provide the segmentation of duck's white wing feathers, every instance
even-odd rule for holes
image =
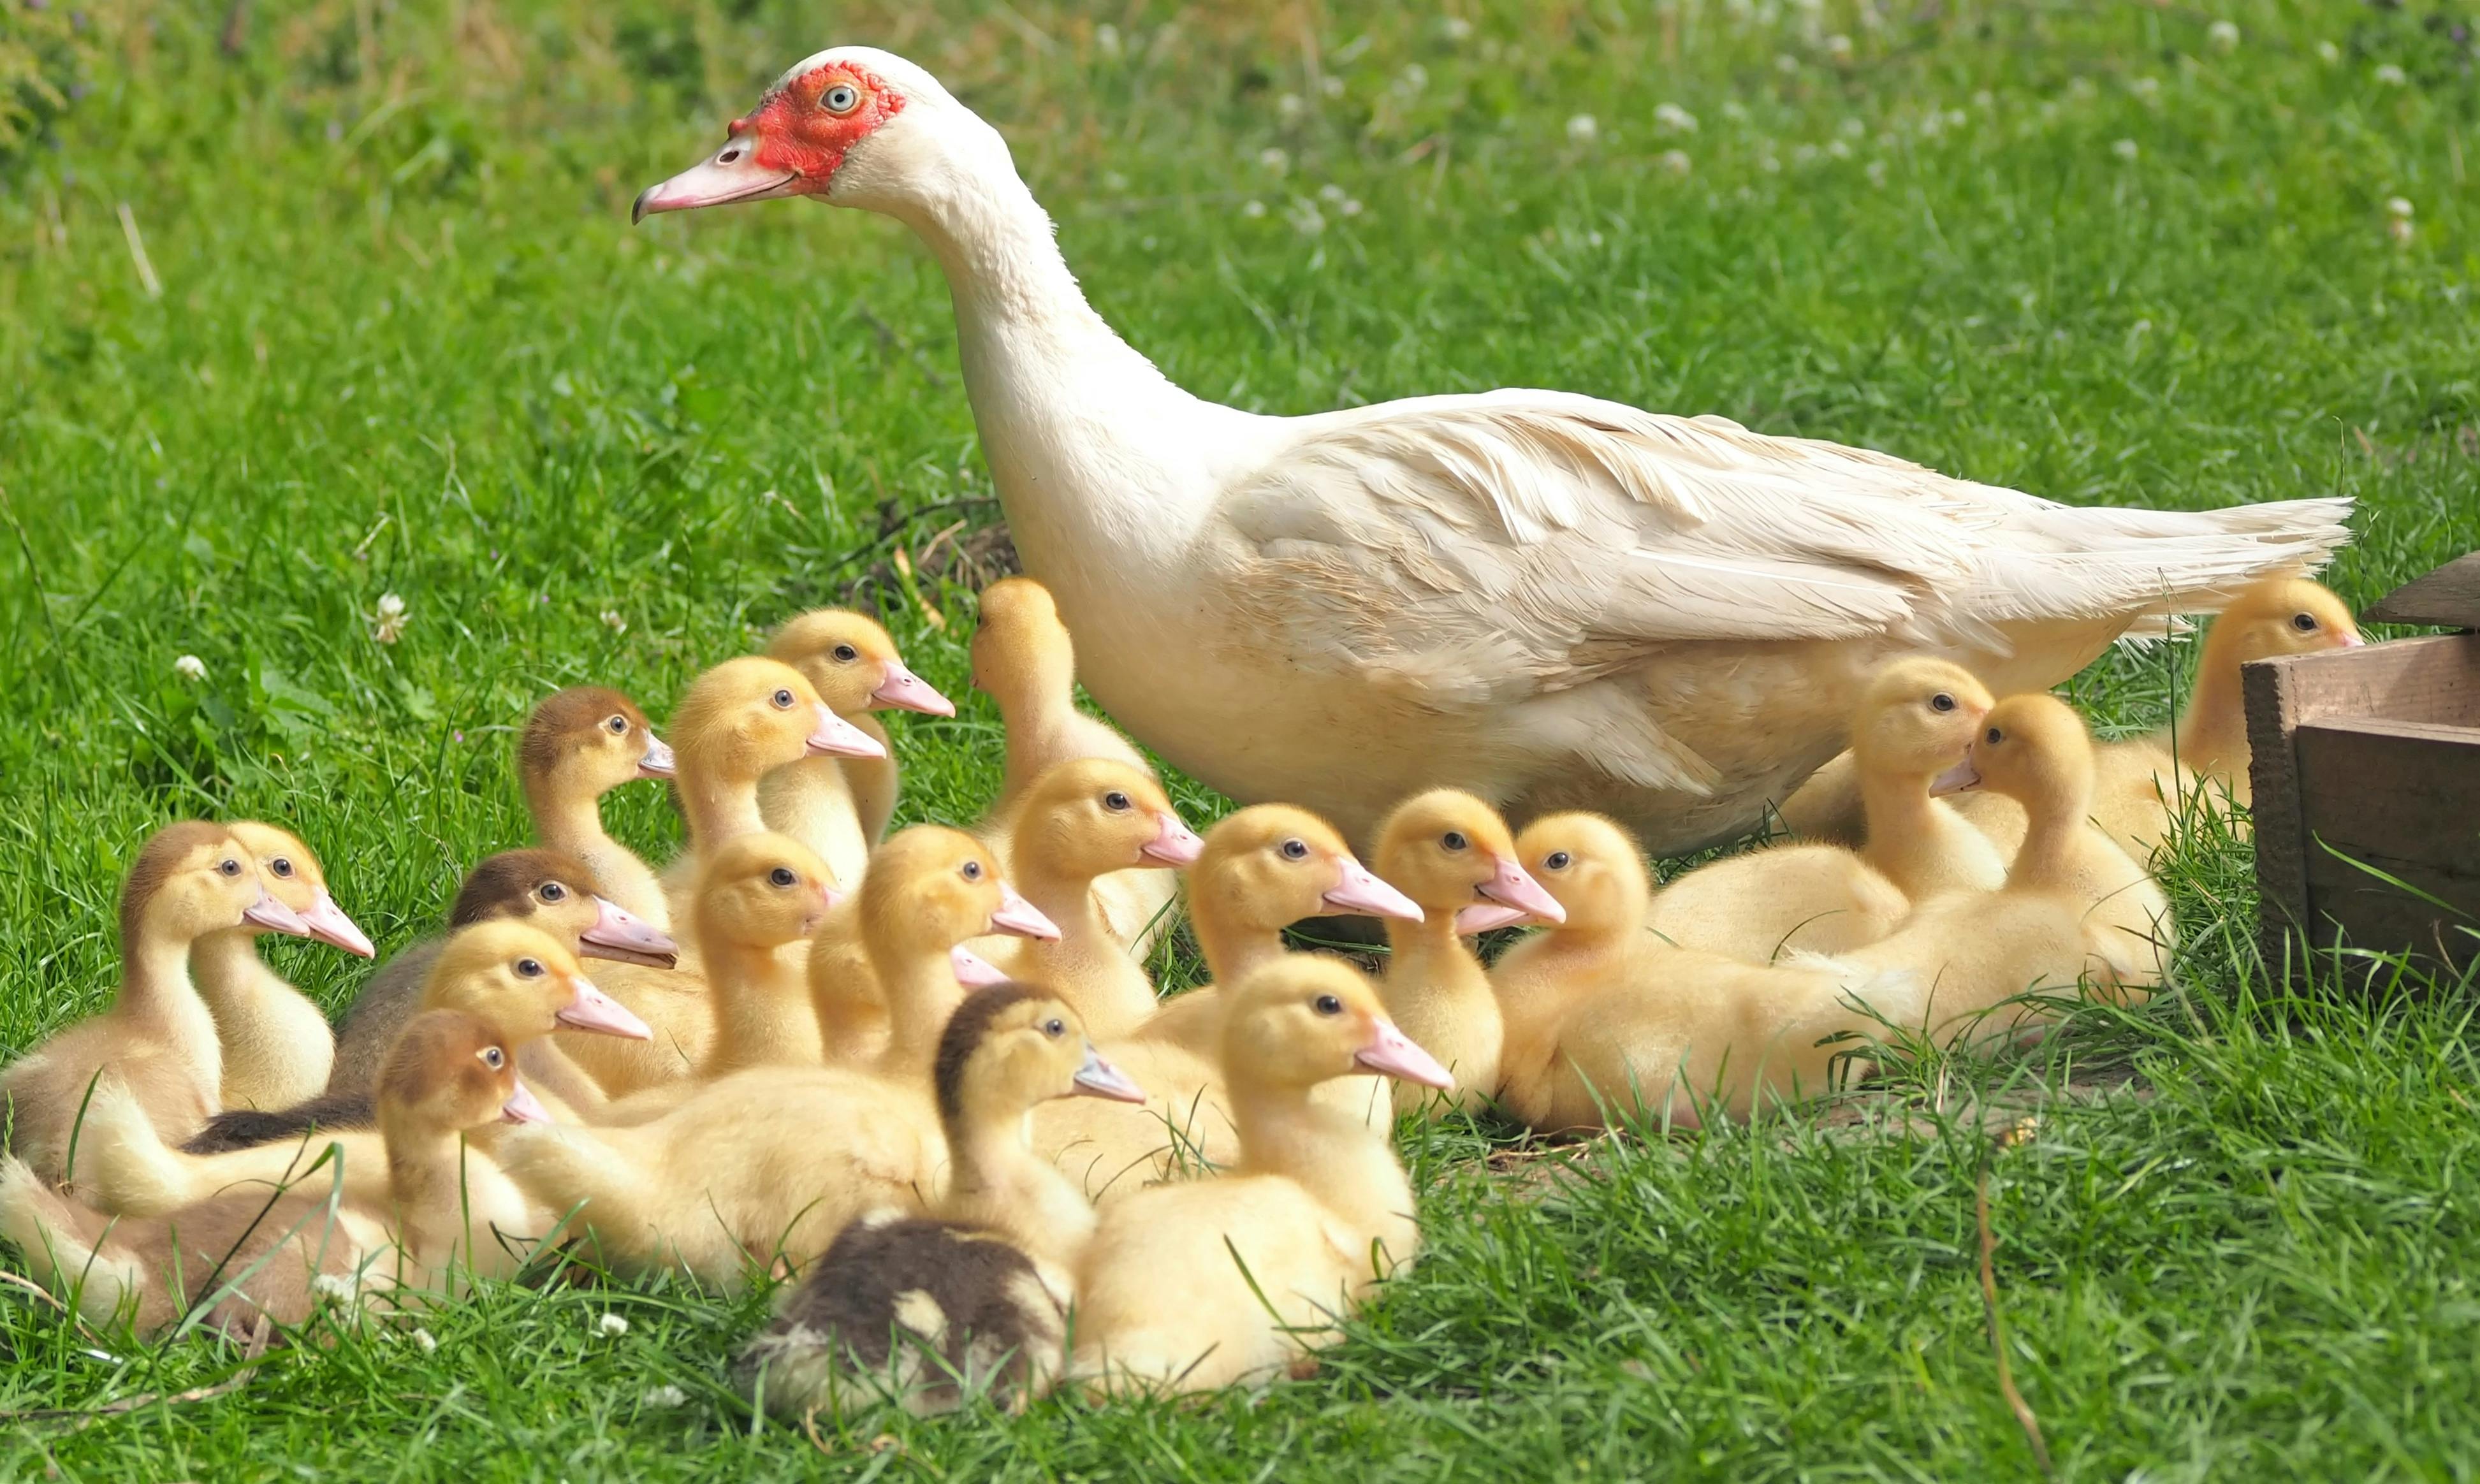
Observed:
[[[1721,418],[1671,418],[1575,395],[1523,390],[1413,399],[1292,421],[1293,438],[1228,494],[1222,514],[1261,562],[1243,602],[1253,621],[1286,632],[1297,659],[1332,661],[1446,706],[1498,704],[1640,666],[1670,641],[1898,637],[1925,646],[2005,647],[1995,624],[2148,617],[2215,609],[2235,587],[2274,570],[2313,570],[2347,535],[2348,500],[2306,500],[2197,513],[2070,507],[2013,491],[1953,479],[1892,456],[1818,442],[1762,436]]]

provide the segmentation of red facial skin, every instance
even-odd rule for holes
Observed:
[[[857,65],[839,63],[805,73],[768,95],[753,113],[730,123],[730,138],[754,137],[755,164],[797,176],[807,191],[823,190],[853,145],[903,109],[906,99],[874,74]],[[828,111],[822,95],[840,83],[853,87],[861,97],[857,105],[840,116]]]

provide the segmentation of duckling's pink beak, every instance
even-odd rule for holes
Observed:
[[[1084,1060],[1073,1076],[1074,1095],[1092,1096],[1132,1104],[1143,1104],[1145,1093],[1127,1075],[1102,1058],[1090,1041],[1085,1048]]]
[[[891,658],[884,662],[882,681],[869,698],[874,704],[937,716],[951,717],[956,714],[955,704],[898,660]]]
[[[642,779],[666,780],[673,778],[677,770],[676,758],[672,747],[649,731],[646,741],[646,749],[638,763],[638,777]]]
[[[818,724],[805,741],[810,755],[848,756],[865,758],[884,758],[887,755],[886,748],[875,738],[840,717],[823,704],[814,706]]]
[[[2345,648],[2364,646],[2367,641],[2355,627],[2339,631],[2338,645]]]
[[[1001,883],[1002,903],[990,919],[990,931],[1043,940],[1058,940],[1062,932],[1053,921],[1022,897],[1011,886]]]
[[[1965,758],[1944,771],[1931,780],[1928,791],[1933,798],[1980,787],[1982,780],[1971,757],[1968,754]]]
[[[805,939],[814,936],[823,926],[838,905],[845,899],[846,894],[821,882],[817,887],[818,909],[804,917],[799,935]]]
[[[265,891],[263,885],[258,900],[243,911],[243,923],[270,931],[305,937],[315,937],[308,922],[298,913]]]
[[[675,940],[605,898],[594,897],[598,916],[579,936],[579,955],[663,969],[675,968],[680,951]]]
[[[950,949],[951,966],[960,985],[969,989],[987,987],[1008,982],[1008,975],[960,945]]]
[[[551,1114],[521,1080],[512,1085],[511,1092],[502,1106],[501,1116],[503,1122],[519,1124],[530,1123],[547,1124],[554,1121]]]
[[[375,948],[371,940],[344,911],[323,885],[309,912],[300,915],[309,937],[364,958],[375,958]]]
[[[1484,903],[1459,908],[1454,920],[1455,930],[1459,935],[1469,935],[1535,921],[1536,914],[1523,909],[1495,903]],[[1563,916],[1556,921],[1564,922]]]
[[[1143,861],[1156,865],[1175,868],[1186,867],[1200,858],[1202,849],[1202,840],[1183,824],[1175,811],[1157,811],[1158,830],[1155,837],[1141,848],[1140,857]]]
[[[1355,1062],[1363,1068],[1418,1085],[1442,1089],[1453,1088],[1455,1079],[1432,1055],[1406,1036],[1392,1021],[1382,1017],[1376,1020],[1371,1040],[1356,1053]]]
[[[1323,905],[1338,911],[1395,918],[1417,923],[1426,920],[1422,908],[1404,894],[1376,876],[1353,857],[1341,858],[1338,883],[1324,894]]]
[[[611,1035],[633,1039],[652,1040],[651,1029],[635,1014],[580,976],[572,978],[573,997],[570,1003],[555,1013],[555,1018],[559,1025],[574,1030]]]
[[[1564,923],[1564,908],[1523,869],[1513,857],[1497,856],[1493,877],[1476,887],[1481,896],[1505,907],[1517,909],[1527,916],[1552,924]]]

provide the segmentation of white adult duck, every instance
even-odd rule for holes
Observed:
[[[2123,634],[2175,613],[2210,610],[2261,574],[2314,568],[2346,537],[2347,500],[2304,500],[2195,513],[2074,507],[1946,476],[1880,453],[1755,433],[1723,419],[1661,416],[1578,395],[1526,390],[1425,397],[1297,418],[1260,416],[1202,401],[1175,386],[1091,310],[999,135],[914,63],[873,48],[840,46],[785,72],[716,155],[638,196],[636,216],[798,194],[893,216],[918,234],[943,265],[956,307],[966,385],[1015,543],[1074,633],[1085,685],[1113,716],[1179,768],[1243,801],[1285,799],[1321,811],[1359,837],[1401,797],[1438,785],[1462,787],[1517,815],[1582,806],[1618,816],[1661,852],[1735,834],[1834,752],[1868,676],[1899,653],[1933,653],[1966,665],[1999,694],[2044,688],[2073,674]]]

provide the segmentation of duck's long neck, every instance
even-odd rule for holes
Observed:
[[[1046,983],[1072,1001],[1093,1036],[1115,1036],[1134,1028],[1158,1007],[1150,982],[1110,932],[1093,891],[1096,873],[1057,868],[1022,832],[1010,859],[1019,890],[1062,930],[1058,941],[1028,943],[1025,957],[1040,967]]]
[[[567,784],[561,780],[526,776],[520,781],[527,807],[542,845],[570,853],[593,864],[597,856],[616,848],[600,814],[598,795]]]
[[[2007,890],[2050,891],[2070,889],[2074,883],[2076,847],[2080,832],[2089,828],[2090,785],[2088,780],[2082,787],[2059,786],[2019,799],[2027,813],[2027,831],[2006,878]]]
[[[2176,726],[2175,732],[2162,739],[2175,747],[2179,759],[2199,775],[2228,777],[2246,771],[2251,755],[2241,691],[2240,667],[2236,657],[2222,654],[2208,637],[2191,696]]]
[[[245,1014],[258,997],[274,990],[291,990],[292,986],[268,967],[257,952],[257,931],[244,927],[206,934],[195,941],[190,954],[190,965],[196,990],[220,1022],[233,1015]]]
[[[1484,966],[1455,930],[1456,907],[1424,904],[1425,919],[1419,924],[1391,919],[1384,924],[1389,946],[1389,960],[1380,987],[1391,1013],[1401,1022],[1407,1012],[1397,1005],[1395,996],[1409,990],[1446,1013],[1489,1005],[1491,989]]]
[[[948,1190],[937,1208],[942,1218],[997,1228],[1036,1260],[1072,1266],[1094,1230],[1097,1218],[1091,1206],[1051,1162],[1038,1158],[1031,1149],[1030,1113],[996,1114],[969,1110],[944,1121],[951,1161]]]
[[[717,926],[702,921],[700,931],[716,1025],[716,1038],[709,1056],[708,1075],[753,1066],[781,1063],[814,1064],[821,1057],[819,1024],[797,960],[773,949],[731,941]]]
[[[1523,941],[1502,964],[1523,970],[1493,976],[1489,982],[1498,1002],[1511,1052],[1551,1033],[1573,1003],[1579,986],[1598,983],[1607,977],[1601,966],[1623,962],[1633,938],[1653,936],[1648,931],[1633,922],[1619,928],[1575,922],[1548,928]],[[1511,956],[1521,950],[1521,959]]]
[[[454,1257],[469,1264],[474,1260],[465,1220],[466,1186],[464,1142],[455,1132],[435,1128],[395,1107],[383,1105],[377,1113],[387,1158],[390,1197],[395,1211],[397,1235],[421,1263],[436,1267]]]
[[[767,829],[759,805],[759,778],[741,776],[729,770],[690,766],[685,758],[680,771],[681,806],[694,850],[707,854],[740,836]]]
[[[138,941],[125,949],[122,980],[112,1012],[125,1022],[143,1028],[186,1062],[212,1108],[219,1106],[223,1062],[215,1018],[192,979],[191,957],[196,942],[158,931],[142,929]]]
[[[1213,985],[1231,985],[1254,969],[1285,953],[1279,928],[1269,928],[1243,916],[1210,891],[1192,891],[1191,925]]]
[[[1361,1114],[1316,1102],[1306,1088],[1262,1086],[1233,1077],[1228,1089],[1240,1150],[1238,1173],[1279,1175],[1302,1187],[1319,1205],[1342,1218],[1356,1232],[1382,1243],[1389,1263],[1402,1263],[1413,1256],[1418,1241],[1409,1184],[1386,1139],[1368,1131]]]
[[[1904,868],[1938,850],[1937,816],[1942,806],[1929,793],[1932,775],[1873,767],[1863,762],[1859,769],[1869,857],[1879,868],[1900,879],[1910,875]]]
[[[887,1005],[891,1036],[879,1068],[890,1077],[928,1079],[940,1036],[966,993],[957,979],[947,948],[886,954],[873,949],[871,957]]]

